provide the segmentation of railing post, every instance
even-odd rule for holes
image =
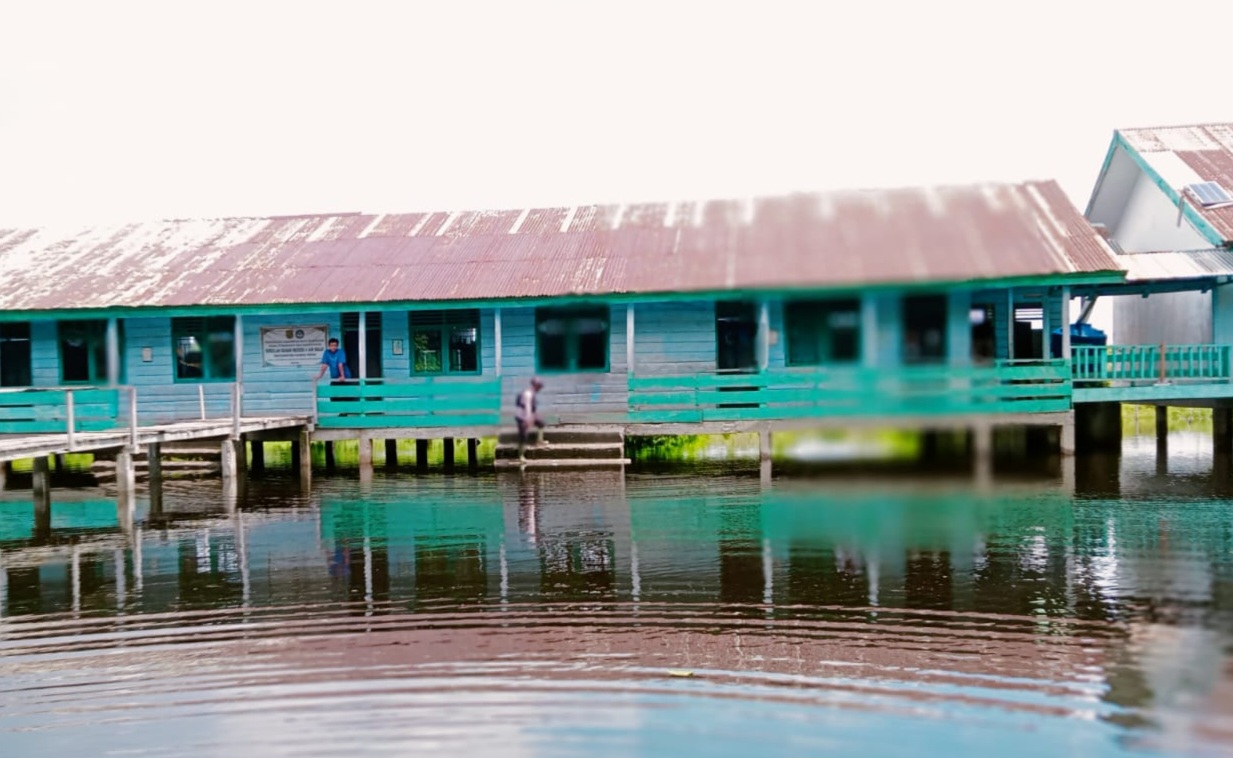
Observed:
[[[1165,343],[1161,342],[1159,348],[1159,375],[1158,382],[1163,385],[1166,381],[1166,376]]]
[[[315,381],[313,382],[311,416],[313,424],[315,427],[318,422],[319,392],[319,383]]]
[[[71,452],[75,450],[75,412],[73,390],[69,388],[66,392],[67,433],[67,438],[68,450]]]
[[[232,440],[239,439],[240,415],[240,396],[238,383],[233,383],[231,388],[232,422]]]
[[[137,426],[138,422],[137,403],[137,392],[136,387],[129,387],[129,408],[130,444],[134,450],[137,444]]]
[[[198,387],[199,413],[201,421],[207,419],[204,389],[204,385],[199,384]]]

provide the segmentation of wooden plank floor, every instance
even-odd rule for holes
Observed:
[[[68,453],[87,452],[123,448],[131,443],[133,435],[128,428],[103,432],[77,432],[70,448],[68,434],[0,435],[0,462]],[[220,439],[230,436],[236,428],[232,418],[208,420],[191,420],[165,424],[137,427],[135,441],[138,446],[157,443],[204,439]],[[269,417],[247,417],[239,419],[238,432],[244,434],[269,430],[307,426],[310,422],[309,416],[273,416]]]

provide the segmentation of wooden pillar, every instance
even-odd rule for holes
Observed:
[[[293,465],[297,470],[302,485],[308,485],[311,481],[312,472],[311,459],[311,438],[307,429],[302,429],[299,433],[297,440],[292,443]],[[293,460],[298,457],[298,461]]]
[[[220,444],[220,453],[221,473],[225,487],[230,482],[234,482],[239,473],[237,459],[236,443],[230,439],[225,439]]]
[[[878,363],[878,324],[877,301],[874,295],[867,292],[861,295],[861,330],[860,334],[862,365],[866,367],[876,367]]]
[[[443,438],[443,463],[444,469],[448,472],[453,472],[455,464],[454,443],[454,438],[450,437]]]
[[[1070,457],[1075,455],[1077,450],[1076,433],[1076,413],[1072,410],[1067,415],[1067,419],[1061,426],[1059,438],[1059,453],[1064,457]]]
[[[1015,341],[1014,337],[1015,327],[1015,309],[1014,290],[1011,288],[1007,290],[1007,306],[1008,310],[1007,317],[1007,359],[1012,361],[1015,357]]]
[[[34,533],[36,540],[43,541],[49,538],[51,533],[51,496],[48,457],[43,456],[33,459],[33,471],[32,482],[34,514],[35,518]]]
[[[11,461],[0,462],[0,491],[1,491],[7,488],[7,482],[8,476],[11,470]]]
[[[361,474],[371,474],[373,469],[373,449],[371,436],[365,432],[360,432],[357,442],[359,467]]]
[[[1051,300],[1047,289],[1042,299],[1042,338],[1041,355],[1044,360],[1049,360],[1053,358],[1051,344],[1051,328],[1052,328],[1050,315],[1051,305]]]
[[[502,316],[500,307],[494,310],[494,372],[497,377],[501,376],[502,372]]]
[[[133,448],[125,447],[116,454],[117,520],[123,530],[128,531],[132,526],[135,510],[136,498],[134,452]]]
[[[1062,325],[1061,353],[1060,357],[1067,360],[1071,359],[1070,303],[1071,295],[1069,286],[1063,286],[1061,294],[1062,299],[1061,304],[1061,319]]]
[[[758,323],[755,341],[756,356],[759,372],[765,372],[769,365],[769,304],[763,299],[758,305]]]
[[[772,452],[772,432],[768,429],[764,429],[759,434],[759,457],[760,461],[767,461],[771,460]]]
[[[471,471],[475,471],[478,467],[478,444],[479,440],[475,438],[468,438],[467,443],[468,467]]]
[[[633,302],[626,304],[626,349],[627,375],[632,377],[635,372],[635,306]]]
[[[162,479],[161,462],[161,443],[155,442],[147,444],[147,463],[148,477],[151,484]]]
[[[428,468],[429,445],[429,440],[425,439],[416,439],[416,466],[418,471],[424,471]]]
[[[991,482],[993,467],[993,428],[991,424],[985,423],[978,423],[971,429],[973,468],[974,476],[978,485],[985,485]]]
[[[1162,476],[1167,474],[1168,442],[1168,406],[1158,404],[1155,408],[1156,435],[1157,474]]]
[[[332,441],[326,441],[324,444],[324,450],[325,466],[327,471],[332,471],[335,467],[334,445]]]
[[[354,367],[353,374],[358,377],[361,381],[367,378],[367,349],[366,326],[366,312],[362,310],[358,312],[358,367]]]
[[[1212,412],[1213,430],[1213,453],[1217,456],[1226,456],[1233,452],[1233,408],[1214,408]]]
[[[252,439],[249,443],[251,450],[251,470],[255,473],[260,473],[264,471],[265,465],[265,450],[264,441],[257,439]]]
[[[105,337],[106,369],[107,384],[113,387],[119,384],[120,368],[119,332],[118,319],[113,317],[107,319]]]

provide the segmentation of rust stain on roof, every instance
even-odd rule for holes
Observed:
[[[1218,182],[1226,192],[1233,194],[1233,123],[1119,130],[1125,141],[1151,165],[1157,156],[1174,155],[1193,172],[1192,180]],[[1192,200],[1191,204],[1226,242],[1233,242],[1233,206],[1205,208]],[[1178,186],[1174,190],[1181,191],[1185,188]]]
[[[805,194],[751,199],[446,213],[366,214],[164,221],[71,231],[0,229],[0,307],[9,310],[361,302],[481,300],[623,293],[659,293],[762,288],[842,288],[927,281],[947,282],[1122,271],[1105,243],[1052,181],[1017,184]]]

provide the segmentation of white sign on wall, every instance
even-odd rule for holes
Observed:
[[[328,336],[328,327],[324,325],[309,326],[261,327],[262,364],[266,366],[279,366],[298,367],[318,365],[325,349]]]

